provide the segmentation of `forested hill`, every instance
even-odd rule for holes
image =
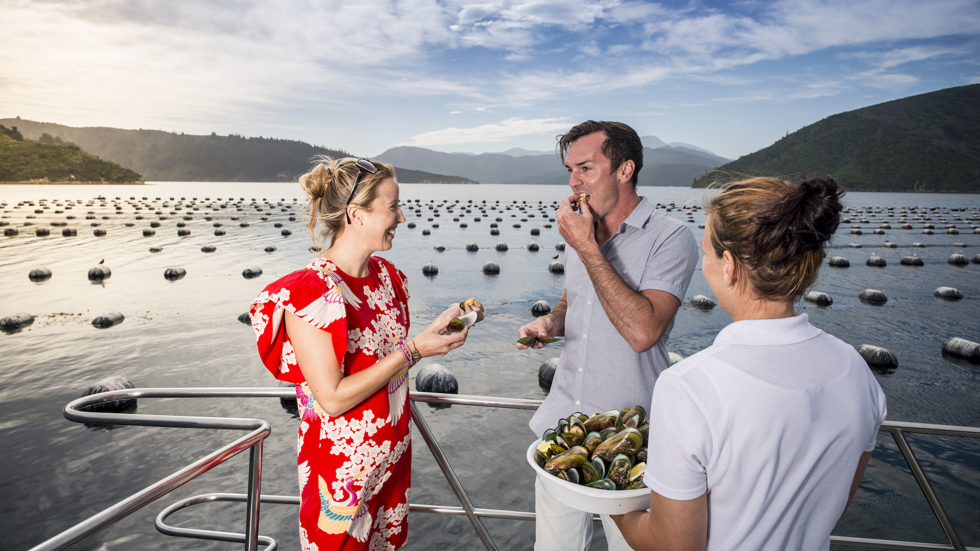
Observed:
[[[695,187],[703,187],[717,180],[744,175],[832,175],[848,190],[875,191],[980,192],[980,83],[901,99],[831,116],[788,135],[771,146],[724,165],[695,182]]]
[[[142,183],[143,179],[140,175],[113,162],[100,159],[84,151],[75,144],[64,143],[49,136],[42,142],[25,140],[16,127],[10,128],[0,125],[0,182],[9,183]]]
[[[149,181],[250,181],[254,182],[293,181],[311,168],[311,160],[316,156],[347,157],[350,153],[311,145],[300,141],[255,137],[180,134],[154,130],[129,130],[101,127],[76,128],[52,123],[43,123],[20,119],[0,119],[0,123],[9,127],[16,126],[27,140],[36,140],[45,134],[76,144],[87,152],[140,173]],[[417,183],[475,183],[465,178],[441,175],[395,167],[399,181]]]

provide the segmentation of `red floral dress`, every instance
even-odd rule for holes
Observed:
[[[409,327],[408,294],[405,275],[382,257],[371,256],[368,277],[358,278],[344,274],[330,261],[319,257],[306,268],[292,273],[268,285],[251,305],[250,315],[262,361],[277,379],[295,383],[300,414],[298,461],[300,496],[300,534],[303,551],[361,550],[394,550],[404,545],[407,537],[407,516],[410,493],[411,453],[407,377],[399,377],[341,416],[331,417],[319,407],[299,368],[283,319],[285,309],[330,334],[337,359],[345,377],[370,367],[389,354],[400,354],[396,341],[407,336]]]

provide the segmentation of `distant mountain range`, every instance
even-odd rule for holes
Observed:
[[[147,181],[221,181],[286,182],[293,181],[311,168],[311,161],[315,156],[348,157],[350,153],[311,145],[304,142],[257,137],[189,135],[153,130],[126,130],[102,127],[77,128],[51,123],[36,122],[17,118],[0,120],[7,128],[16,127],[25,139],[36,141],[44,134],[76,145],[86,152],[140,173]],[[466,178],[395,167],[400,181],[418,183],[476,183]]]
[[[830,174],[847,189],[858,191],[893,191],[980,192],[980,83],[905,98],[834,115],[786,136],[770,146],[726,164],[695,182],[698,188],[716,181],[750,175],[806,176]]]
[[[414,169],[461,176],[484,183],[564,185],[568,183],[568,175],[556,152],[543,152],[514,148],[501,153],[445,153],[412,146],[399,146],[388,150],[374,158],[383,162]],[[644,144],[644,164],[639,176],[638,186],[672,186],[689,187],[692,182],[710,170],[729,160],[702,149],[685,144],[668,145],[654,136],[641,137]]]

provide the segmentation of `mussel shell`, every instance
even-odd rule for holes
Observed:
[[[586,448],[578,447],[574,447],[566,451],[551,458],[544,467],[547,472],[554,474],[573,468],[579,467],[588,460]]]
[[[642,489],[647,488],[642,478],[640,478],[632,482],[631,482],[627,489],[631,490]]]
[[[600,457],[594,457],[590,462],[595,469],[597,473],[599,478],[604,478],[608,469],[605,460]]]
[[[458,318],[454,318],[448,323],[448,328],[450,333],[454,333],[459,332],[466,328],[465,323]]]
[[[617,455],[621,454],[632,456],[643,444],[643,439],[641,434],[636,428],[626,428],[605,441],[595,450],[593,454],[602,457],[608,461],[612,461]]]
[[[587,485],[602,478],[592,463],[587,461],[580,468],[582,476],[581,483]]]
[[[604,441],[610,438],[619,432],[616,428],[611,426],[601,430],[600,435],[603,440]]]
[[[621,423],[621,415],[619,410],[614,409],[595,414],[586,420],[584,424],[587,431],[599,431],[599,432],[608,427],[614,427]]]
[[[587,487],[608,490],[616,490],[616,484],[611,480],[607,478],[603,478],[591,483],[586,485]]]
[[[562,439],[571,447],[578,446],[582,445],[584,441],[584,436],[575,432],[566,432],[561,435]]]
[[[547,457],[540,449],[535,449],[534,455],[534,459],[537,464],[543,468],[547,462]]]
[[[624,489],[629,483],[629,476],[632,466],[629,457],[623,454],[620,454],[615,457],[610,465],[606,477],[615,482],[618,489]]]
[[[639,448],[634,456],[634,463],[646,463],[648,456],[648,451],[646,446]]]
[[[557,426],[555,430],[560,434],[567,432],[569,425],[568,420],[563,418],[559,420]]]
[[[646,411],[642,406],[636,405],[629,409],[626,414],[623,415],[624,423],[625,427],[637,427],[645,422],[646,418]]]
[[[578,417],[573,414],[567,419],[568,423],[568,427],[567,432],[574,433],[578,434],[584,438],[589,431],[586,430],[583,422]]]
[[[576,412],[571,415],[577,418],[584,423],[584,422],[589,419],[589,416],[588,416],[583,413],[579,412]]]
[[[643,439],[643,445],[648,446],[649,422],[645,422],[636,428],[641,432]]]
[[[591,458],[596,448],[602,443],[603,439],[598,432],[593,431],[587,434],[582,444],[588,451]]]
[[[565,480],[574,484],[579,484],[581,477],[579,473],[577,468],[570,468],[555,474],[559,478]]]
[[[553,441],[557,435],[557,432],[553,429],[548,428],[544,433],[542,437],[542,441]]]

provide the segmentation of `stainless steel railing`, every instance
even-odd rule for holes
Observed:
[[[247,494],[210,493],[183,499],[169,506],[156,517],[155,525],[159,532],[170,536],[243,543],[248,551],[257,551],[259,543],[265,545],[265,551],[275,551],[279,546],[272,537],[258,535],[259,503],[299,505],[299,497],[264,495],[260,494],[263,442],[272,430],[268,422],[258,419],[228,418],[88,412],[82,409],[95,404],[135,398],[292,398],[295,394],[292,388],[149,388],[106,392],[77,399],[65,406],[64,416],[71,421],[94,425],[130,425],[168,427],[226,429],[250,431],[243,436],[31,549],[31,551],[47,551],[67,549],[162,497],[182,485],[247,449],[250,454]],[[459,501],[460,506],[446,506],[411,504],[410,511],[467,516],[487,550],[496,551],[496,546],[481,519],[534,520],[534,512],[475,508],[415,402],[535,410],[540,404],[540,400],[529,400],[415,392],[411,394],[411,417]],[[885,421],[881,429],[891,434],[948,539],[949,544],[832,536],[831,542],[839,545],[911,550],[937,550],[980,551],[980,548],[965,547],[946,513],[905,436],[910,433],[979,438],[980,428]],[[175,527],[166,524],[167,519],[178,511],[194,505],[223,501],[246,502],[246,532],[238,533]]]

